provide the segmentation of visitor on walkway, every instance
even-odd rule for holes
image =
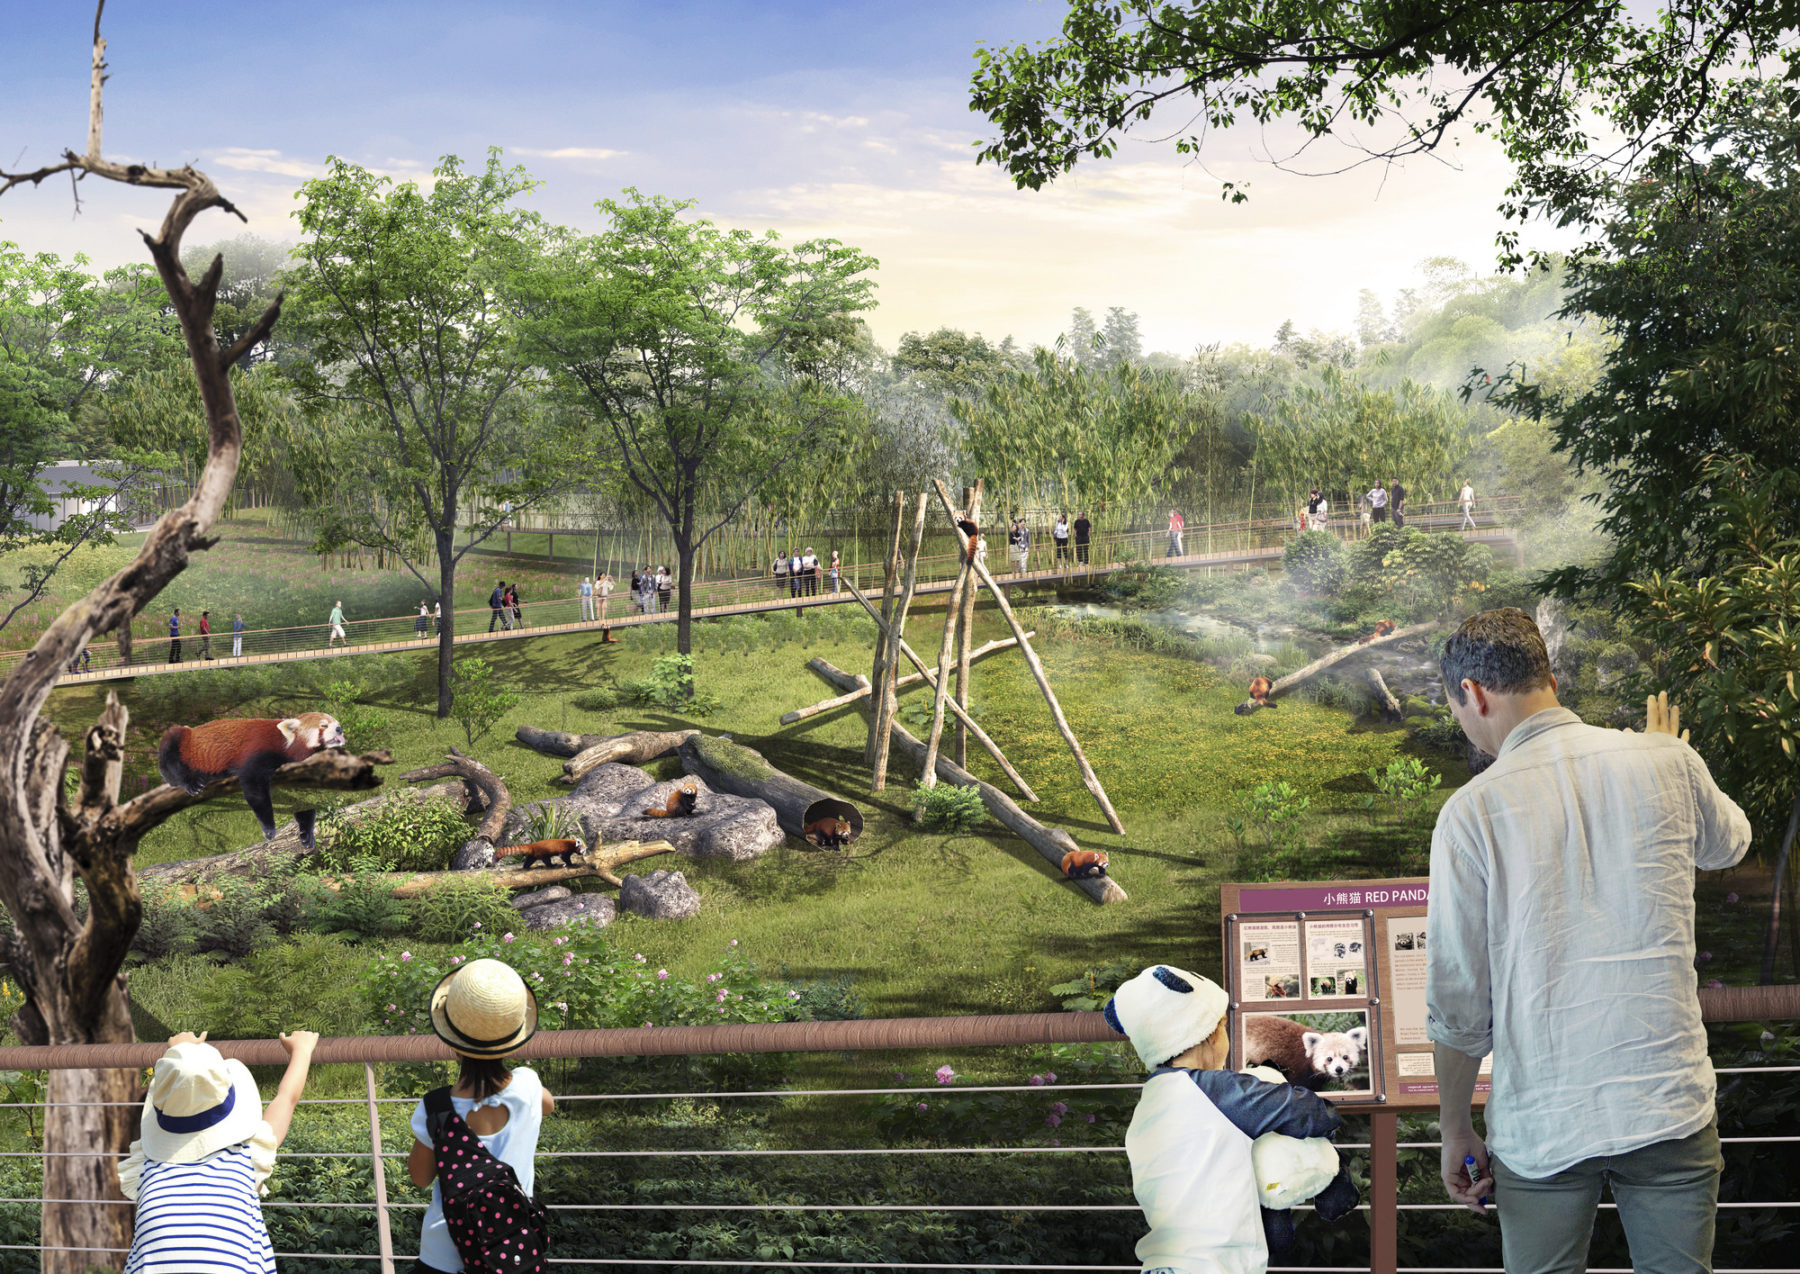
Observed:
[[[1310,491],[1306,506],[1307,524],[1309,530],[1323,530],[1329,504],[1317,486]]]
[[[1059,513],[1053,529],[1054,562],[1059,565],[1069,561],[1069,547],[1070,529],[1067,515],[1065,511]]]
[[[1504,1265],[1508,1270],[1583,1270],[1602,1185],[1610,1183],[1636,1270],[1710,1270],[1721,1166],[1713,1071],[1695,986],[1694,872],[1734,867],[1749,847],[1750,824],[1686,741],[1665,694],[1649,701],[1643,734],[1588,725],[1559,703],[1542,634],[1522,609],[1502,608],[1471,616],[1449,637],[1439,661],[1452,715],[1473,744],[1496,758],[1486,771],[1449,796],[1439,814],[1431,845],[1426,1009],[1441,1103],[1441,1178],[1452,1200],[1482,1214],[1485,1195],[1499,1208]],[[1470,1106],[1481,1057],[1493,1056],[1486,1143],[1473,1130]]]
[[[415,621],[415,629],[417,637],[422,641],[428,639],[428,627],[430,614],[429,599],[421,599],[419,611]]]
[[[590,577],[583,576],[579,589],[581,601],[581,621],[586,622],[591,622],[595,619],[594,600],[594,586]]]
[[[1475,529],[1476,525],[1473,516],[1475,497],[1471,484],[1465,479],[1459,498],[1462,516],[1462,520],[1459,530]]]
[[[342,607],[341,600],[335,602],[328,619],[330,629],[327,646],[329,650],[334,642],[342,640],[347,648],[348,644],[344,626],[345,619]]]
[[[168,663],[182,662],[180,631],[180,613],[178,607],[173,610],[169,623],[169,635],[170,641]]]
[[[803,558],[800,550],[794,550],[788,562],[790,597],[800,597],[803,586]]]
[[[535,1154],[543,1119],[554,1111],[553,1097],[530,1067],[508,1068],[503,1059],[523,1046],[538,1029],[538,1005],[533,993],[516,971],[502,961],[484,957],[467,963],[438,982],[428,1006],[434,1032],[459,1056],[457,1082],[425,1094],[409,1121],[416,1141],[408,1156],[408,1172],[415,1187],[431,1187],[432,1197],[423,1219],[414,1274],[450,1274],[485,1256],[491,1258],[482,1268],[513,1268],[512,1254],[496,1246],[482,1247],[474,1217],[447,1211],[438,1169],[458,1171],[471,1155],[479,1163],[483,1152],[510,1167],[524,1196],[535,1194]],[[522,1214],[508,1211],[506,1221],[492,1221],[502,1231],[517,1231]],[[484,1206],[493,1207],[492,1191],[476,1190]],[[512,1237],[487,1230],[493,1239]],[[479,1139],[479,1148],[470,1145],[470,1134]],[[543,1213],[533,1210],[540,1227]]]
[[[493,633],[498,623],[504,631],[511,627],[505,614],[505,585],[503,581],[498,581],[490,595],[489,602],[491,612],[489,633]]]
[[[1016,517],[1010,538],[1014,561],[1014,570],[1019,573],[1025,573],[1029,568],[1029,563],[1031,544],[1031,532],[1023,517]]]
[[[513,620],[513,627],[518,628],[523,628],[522,602],[517,581],[509,586],[507,603]]]
[[[818,583],[820,570],[818,557],[812,547],[808,546],[805,551],[802,560],[802,565],[804,581],[804,591],[806,596],[816,596],[818,592]]]
[[[1365,494],[1364,501],[1368,506],[1371,522],[1376,523],[1386,523],[1388,516],[1388,492],[1378,479],[1373,488]]]
[[[665,612],[669,610],[673,589],[673,579],[667,566],[659,567],[656,580],[657,599],[659,612]]]
[[[599,601],[598,610],[599,621],[602,625],[602,643],[612,643],[617,641],[610,636],[610,628],[607,624],[607,614],[610,597],[616,586],[610,573],[602,573],[596,586]]]
[[[1398,528],[1404,528],[1406,515],[1405,503],[1407,495],[1407,490],[1397,477],[1390,480],[1388,493],[1393,524]]]
[[[841,582],[841,567],[840,554],[839,550],[833,550],[831,554],[829,570],[832,594],[836,595],[840,592]]]
[[[771,572],[775,585],[776,594],[778,598],[787,590],[788,556],[784,553],[777,555],[772,564]]]
[[[442,631],[442,600],[439,598],[433,601],[433,636],[440,636]]]
[[[1091,534],[1091,524],[1085,512],[1081,511],[1073,525],[1076,560],[1079,565],[1089,564],[1089,549]]]
[[[1178,509],[1172,508],[1170,512],[1168,524],[1169,542],[1169,557],[1178,557],[1183,555],[1183,535],[1185,527],[1185,521]]]
[[[90,666],[90,651],[85,643],[78,653],[73,657],[68,665],[67,670],[70,674],[74,674],[88,671]]]
[[[199,633],[201,641],[201,657],[204,661],[213,659],[210,653],[210,612],[203,609],[199,622]]]
[[[245,625],[240,613],[234,613],[232,629],[233,636],[232,645],[232,654],[234,658],[242,657],[243,649],[243,634],[245,630]]]
[[[656,600],[656,585],[655,576],[646,564],[639,569],[638,603],[640,612],[647,615],[653,613]]]
[[[126,1274],[189,1269],[276,1274],[274,1252],[259,1202],[305,1086],[317,1035],[309,1030],[279,1036],[289,1061],[275,1096],[265,1111],[253,1076],[242,1062],[225,1059],[201,1034],[177,1033],[155,1066],[142,1113],[141,1134],[116,1170],[122,1194],[136,1203],[133,1241],[125,1267]]]

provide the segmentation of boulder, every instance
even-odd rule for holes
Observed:
[[[715,792],[697,775],[650,785],[625,799],[616,816],[601,821],[598,828],[606,844],[624,840],[668,841],[680,855],[698,858],[727,858],[736,861],[755,859],[782,841],[783,835],[775,809],[765,801]],[[647,810],[664,806],[672,792],[684,787],[693,787],[697,794],[693,815],[658,818],[644,817]]]
[[[1569,647],[1569,641],[1572,631],[1565,604],[1557,598],[1544,598],[1537,604],[1535,620],[1545,643],[1552,672],[1561,681],[1572,681],[1579,664]]]
[[[527,908],[519,913],[521,921],[526,928],[533,930],[546,930],[582,923],[603,927],[612,923],[617,914],[617,906],[611,897],[599,894],[582,894],[549,901]]]
[[[603,832],[604,823],[617,817],[626,801],[654,784],[654,780],[638,767],[617,763],[607,763],[596,767],[581,779],[567,796],[517,806],[509,813],[503,835],[507,844],[527,843],[535,838],[529,831],[530,821],[537,812],[547,806],[557,807],[579,819],[582,840],[591,847],[598,836],[606,840],[622,839]],[[639,839],[658,839],[652,836]]]
[[[458,871],[480,870],[495,867],[494,845],[485,840],[477,838],[467,842],[455,852],[451,864],[451,870]]]
[[[627,912],[653,919],[678,919],[691,917],[699,913],[700,897],[679,871],[658,870],[643,876],[629,874],[623,878],[618,905]]]
[[[514,894],[510,904],[517,910],[523,911],[541,905],[566,899],[574,896],[574,892],[565,885],[552,885],[537,890]]]

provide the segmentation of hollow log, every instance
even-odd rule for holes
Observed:
[[[502,833],[512,800],[503,780],[486,766],[451,747],[444,763],[400,775],[402,781],[411,781],[459,777],[481,794],[485,810],[483,819],[474,836],[493,843]]]
[[[1404,715],[1400,704],[1388,687],[1380,671],[1374,668],[1364,669],[1364,677],[1374,694],[1384,720],[1390,721],[1400,721]]]
[[[699,732],[691,729],[665,732],[641,731],[605,739],[585,749],[564,763],[563,774],[555,781],[568,785],[576,784],[590,771],[605,763],[616,762],[634,765],[640,765],[675,752],[685,740]]]
[[[941,754],[937,762],[937,773],[941,779],[958,786],[974,786],[978,791],[985,807],[995,819],[1035,848],[1054,864],[1060,874],[1063,855],[1079,849],[1072,836],[1063,830],[1046,827],[1032,818],[1000,790],[976,778]],[[1108,877],[1073,880],[1069,882],[1100,903],[1126,902],[1128,896],[1115,879]],[[924,756],[926,745],[895,721],[889,724],[893,743],[918,763]],[[815,658],[809,665],[827,680],[842,687],[854,684],[851,676],[822,659]]]
[[[871,694],[871,689],[859,682],[858,689],[784,714],[780,719],[780,724],[789,725],[857,702]],[[1018,643],[1015,637],[988,642],[968,653],[968,659],[972,663],[1000,650],[1016,647]],[[924,673],[915,672],[896,679],[896,691],[904,690],[925,680]],[[966,711],[967,706],[959,696],[958,702]],[[1036,635],[1034,629],[1026,634],[1028,638]],[[881,633],[881,639],[885,642],[885,633]]]
[[[788,835],[805,840],[805,828],[818,818],[830,815],[844,818],[853,828],[845,844],[851,843],[862,834],[863,814],[854,804],[778,770],[757,750],[725,740],[696,735],[681,744],[679,755],[685,772],[703,779],[712,790],[763,801],[774,809],[780,826]]]
[[[1327,654],[1298,670],[1274,681],[1268,695],[1272,699],[1294,688],[1322,672],[1360,653],[1386,644],[1432,631],[1442,626],[1442,621],[1432,621],[1397,629],[1388,635],[1365,642],[1354,643]],[[1246,699],[1236,710],[1240,715],[1252,712],[1262,705],[1253,700]]]

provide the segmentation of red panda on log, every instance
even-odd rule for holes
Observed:
[[[276,832],[269,779],[283,764],[304,759],[321,749],[345,746],[345,737],[337,720],[328,714],[314,712],[286,719],[235,719],[216,721],[198,727],[172,726],[164,733],[158,751],[158,769],[165,782],[197,796],[209,785],[227,777],[238,778],[247,804],[257,818],[267,839]],[[299,810],[294,815],[302,844],[309,850],[314,849],[314,810]]]
[[[643,811],[641,818],[661,818],[693,815],[697,798],[697,789],[690,787],[672,790],[662,807],[652,807]]]
[[[521,856],[525,858],[520,870],[528,870],[540,863],[547,868],[556,866],[555,859],[560,856],[563,860],[562,867],[572,867],[574,855],[586,852],[578,840],[559,838],[500,848],[493,851],[496,859],[509,856]]]
[[[1109,859],[1105,851],[1077,850],[1066,853],[1061,860],[1061,868],[1066,878],[1079,879],[1106,876]]]

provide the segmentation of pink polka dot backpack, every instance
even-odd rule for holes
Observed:
[[[424,1099],[447,1228],[468,1274],[547,1274],[547,1215],[543,1207],[523,1192],[513,1168],[494,1157],[454,1109],[449,1085],[429,1092]]]

